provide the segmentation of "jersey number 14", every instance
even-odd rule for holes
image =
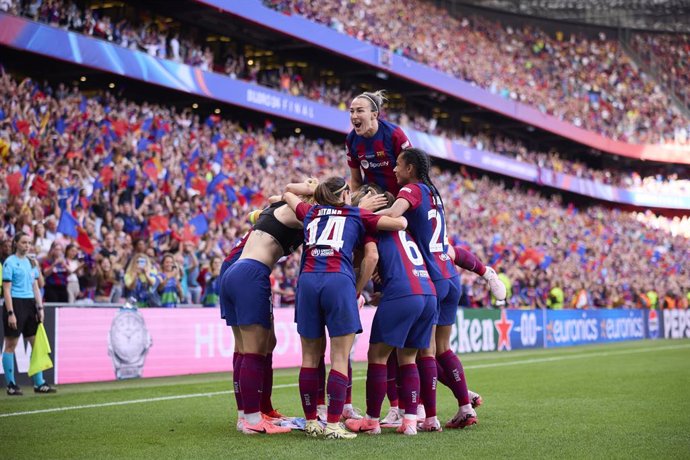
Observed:
[[[344,244],[343,237],[344,228],[345,228],[346,217],[340,216],[329,216],[323,229],[318,236],[318,228],[321,218],[317,218],[313,220],[308,224],[307,229],[308,237],[307,242],[307,246],[328,246],[340,252]]]

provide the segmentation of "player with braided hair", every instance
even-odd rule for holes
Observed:
[[[420,149],[410,148],[404,150],[398,157],[394,171],[399,185],[402,186],[392,207],[378,212],[383,215],[394,216],[405,216],[408,220],[408,230],[417,243],[437,292],[438,304],[435,337],[429,348],[420,352],[421,357],[418,363],[421,382],[421,395],[426,411],[426,419],[420,428],[424,431],[440,431],[441,427],[436,415],[436,398],[435,389],[440,369],[460,406],[458,413],[446,424],[446,428],[463,428],[477,423],[476,415],[471,403],[461,362],[450,348],[450,338],[452,327],[456,320],[460,291],[459,276],[452,259],[448,254],[449,250],[444,207],[440,194],[430,178],[430,160],[428,154]]]
[[[384,89],[372,92],[364,92],[353,99],[350,106],[350,120],[354,129],[346,137],[346,149],[349,166],[351,170],[351,187],[353,192],[369,185],[380,188],[397,196],[401,186],[397,180],[394,170],[398,157],[404,149],[411,147],[411,143],[402,128],[381,118],[381,112],[386,100]],[[459,246],[451,249],[451,255],[458,267],[474,272],[486,280],[494,297],[500,303],[506,296],[506,289],[493,268],[486,266],[472,253]],[[381,423],[388,425],[396,425],[402,422],[401,411],[403,407],[398,408],[397,373],[398,366],[396,353],[391,353],[388,364],[388,374],[387,395],[391,405],[389,412]],[[377,209],[385,206],[385,199],[383,195],[372,196],[368,209]],[[346,418],[360,418],[355,412],[346,408]],[[424,406],[419,404],[420,418],[424,418]],[[472,401],[481,401],[481,397],[475,394]],[[448,380],[441,374],[442,383],[447,384]],[[429,166],[428,162],[424,165],[427,177]],[[435,190],[436,195],[440,198],[439,191]]]

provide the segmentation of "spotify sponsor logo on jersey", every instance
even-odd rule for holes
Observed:
[[[390,165],[390,161],[371,162],[367,160],[361,160],[360,164],[361,164],[362,168],[367,169],[372,168],[370,169],[374,169],[384,167],[389,167]]]

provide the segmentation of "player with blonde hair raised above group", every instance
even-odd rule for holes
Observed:
[[[398,182],[394,169],[399,156],[407,148],[411,148],[411,143],[402,128],[380,117],[382,108],[386,100],[384,90],[373,92],[365,92],[355,97],[350,104],[350,120],[353,128],[346,138],[346,149],[348,164],[351,171],[351,182],[353,191],[357,191],[363,184],[373,184],[396,196],[402,185]],[[493,295],[499,302],[506,298],[506,289],[493,268],[484,265],[474,254],[460,247],[455,247],[454,259],[458,267],[474,272],[486,280]],[[392,407],[382,423],[396,425],[402,422],[401,412],[398,408],[397,381],[396,375],[398,366],[395,353],[391,353],[388,363],[387,393]],[[481,404],[481,397],[474,392],[471,399],[474,406]],[[381,195],[378,201],[373,201],[374,206],[384,206],[385,200]],[[447,385],[451,382],[446,378],[445,373],[441,372],[441,382]],[[424,406],[420,405],[420,415],[423,419]]]

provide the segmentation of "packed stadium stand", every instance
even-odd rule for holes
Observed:
[[[342,132],[309,125],[308,121],[234,106],[214,99],[213,93],[198,97],[103,71],[2,45],[0,96],[0,203],[2,219],[0,260],[9,255],[11,237],[20,230],[31,235],[44,268],[59,264],[77,267],[78,283],[73,299],[81,302],[112,301],[135,293],[125,283],[135,254],[147,254],[158,283],[167,281],[161,266],[163,254],[171,252],[183,270],[184,295],[175,303],[200,302],[213,283],[212,258],[225,256],[249,226],[245,216],[288,182],[310,176],[347,175]],[[167,16],[160,3],[24,2],[4,1],[0,9],[17,18],[92,37],[161,62],[172,62],[231,81],[239,81],[340,111],[344,128],[350,99],[363,90],[389,87],[390,103],[384,117],[443,144],[451,141],[479,152],[626,191],[682,197],[689,195],[688,167],[678,163],[646,162],[605,153],[462,102],[436,91],[367,69],[351,71],[353,64],[305,44],[270,49],[262,40],[277,33],[190,1],[186,7],[202,9],[217,24],[232,24],[226,36],[206,23]],[[458,17],[427,1],[405,0],[404,7],[391,8],[391,3],[366,2],[366,8],[353,8],[351,2],[266,1],[267,5],[286,14],[302,16],[460,78],[503,98],[523,102],[587,130],[629,143],[674,144],[687,156],[689,119],[662,88],[687,89],[686,35],[639,35],[634,50],[667,77],[661,85],[643,71],[615,38],[601,33],[548,32],[531,25],[503,23],[475,14]],[[526,181],[489,166],[458,165],[451,157],[437,160],[434,179],[449,207],[449,231],[454,242],[469,248],[506,277],[510,307],[553,307],[553,290],[563,289],[567,308],[647,307],[687,308],[690,283],[685,262],[690,254],[690,206],[641,206],[611,198],[597,201],[541,179]],[[274,270],[274,289],[285,306],[293,303],[299,257],[293,256]],[[464,273],[462,306],[485,307],[492,303],[483,279]],[[46,274],[46,283],[74,284],[74,278]],[[50,65],[57,71],[50,76],[41,70]],[[398,37],[415,37],[409,44]]]
[[[614,37],[607,37],[603,31],[594,37],[560,32],[552,36],[532,26],[514,27],[476,16],[456,17],[446,14],[445,10],[416,0],[392,3],[371,3],[364,9],[347,2],[329,1],[317,3],[287,0],[274,0],[266,3],[287,14],[299,14],[328,25],[338,31],[370,42],[449,73],[508,98],[537,106],[539,110],[615,139],[645,143],[686,142],[689,120],[670,101],[656,82],[638,69]],[[422,8],[427,14],[416,14]],[[415,37],[410,44],[406,37]]]

